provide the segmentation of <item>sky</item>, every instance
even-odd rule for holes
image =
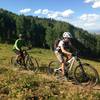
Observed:
[[[44,18],[52,18],[58,20],[67,22],[77,27],[82,28],[85,30],[89,31],[93,31],[94,32],[99,30],[100,32],[100,0],[0,0],[0,8],[2,8],[6,10],[10,11],[19,15],[23,14],[26,15],[36,16]]]

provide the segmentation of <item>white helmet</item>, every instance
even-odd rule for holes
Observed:
[[[64,32],[63,34],[63,38],[67,37],[68,38],[72,38],[72,36],[70,32]]]

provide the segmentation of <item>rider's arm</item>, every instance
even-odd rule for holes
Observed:
[[[23,47],[22,45],[23,49],[27,50],[28,48],[28,50],[31,49],[32,46],[30,45],[28,41],[23,40]]]
[[[65,50],[64,47],[61,47],[62,52],[66,54],[71,54],[71,53]]]
[[[77,51],[77,50],[72,44],[70,40],[69,42],[69,46],[75,51]]]
[[[19,46],[18,48],[18,44],[19,40],[16,40],[15,45],[14,45],[16,49],[20,51]]]
[[[66,54],[70,54],[71,53],[65,50],[63,41],[61,41],[59,45],[60,45],[61,51]]]

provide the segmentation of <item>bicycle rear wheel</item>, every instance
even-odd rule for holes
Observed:
[[[16,58],[15,56],[12,56],[10,61],[11,62],[9,63],[15,67],[17,67],[21,66],[21,65],[17,63]]]
[[[90,85],[91,86],[95,86],[98,82],[99,81],[99,77],[98,73],[95,68],[90,65],[86,63],[83,64],[78,66],[77,66],[74,71],[74,75],[75,81],[81,85],[85,86]]]
[[[51,61],[48,66],[48,74],[55,74],[54,69],[56,69],[60,67],[60,63],[57,61]]]
[[[23,65],[22,61],[17,62],[16,59],[16,57],[14,56],[12,56],[10,61],[10,65],[11,64],[15,67],[22,67]]]
[[[12,56],[10,60],[10,64],[14,65],[15,67],[17,64],[16,60],[14,56]]]
[[[28,70],[33,70],[31,71],[37,72],[39,68],[39,65],[37,59],[32,57],[28,57],[26,61],[26,66]]]

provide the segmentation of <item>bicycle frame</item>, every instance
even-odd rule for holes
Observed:
[[[73,56],[70,60],[66,61],[70,64],[69,71],[71,71],[75,61],[76,61],[76,58]]]
[[[26,62],[28,58],[29,60],[29,56],[30,56],[26,50],[23,50],[24,60],[26,65]]]
[[[28,52],[26,51],[28,50],[22,50],[22,51],[20,56],[23,63],[26,64],[26,58],[30,57],[29,56]]]
[[[70,60],[66,61],[70,64],[69,69],[69,71],[71,71],[76,60],[78,62],[83,72],[85,71],[83,70],[81,62],[79,58],[77,57],[79,56],[73,56]]]

